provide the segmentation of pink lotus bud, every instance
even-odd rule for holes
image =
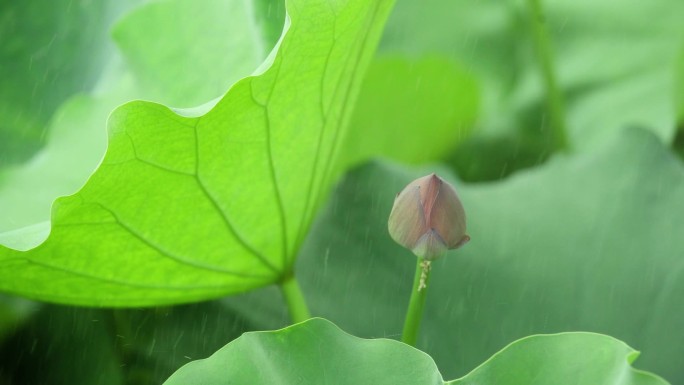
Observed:
[[[441,256],[449,249],[455,249],[466,243],[471,238],[466,234],[465,211],[453,187],[433,173],[427,176],[414,180],[397,195],[389,219],[388,225],[390,235],[396,242],[409,249],[418,257],[428,260],[434,260]]]

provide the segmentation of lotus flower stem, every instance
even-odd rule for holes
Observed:
[[[412,291],[406,316],[402,336],[402,341],[408,345],[415,346],[422,316],[424,306],[426,297],[428,281],[430,276],[431,262],[422,258],[418,258]]]
[[[280,286],[289,311],[290,317],[293,323],[299,323],[311,318],[309,310],[298,282],[294,274],[287,275],[281,282]]]
[[[557,76],[555,72],[552,44],[548,29],[545,24],[545,18],[540,0],[528,0],[527,5],[534,42],[539,62],[546,91],[547,105],[548,114],[550,118],[550,124],[553,134],[555,149],[567,152],[570,148],[567,136],[567,131],[565,105],[564,97],[558,84]]]
[[[454,187],[433,173],[410,182],[396,197],[388,221],[389,235],[398,243],[413,252],[417,258],[417,263],[413,286],[403,330],[402,341],[410,345],[415,346],[424,306],[432,261],[444,256],[448,250],[458,249],[471,239],[466,233],[466,221],[464,209]]]

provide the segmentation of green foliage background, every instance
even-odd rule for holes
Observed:
[[[682,298],[684,170],[677,154],[683,151],[684,4],[676,0],[591,2],[556,0],[541,3],[568,137],[568,151],[558,149],[553,131],[529,2],[398,0],[383,31],[382,18],[358,3],[346,13],[314,2],[291,1],[292,27],[278,56],[269,55],[284,25],[285,5],[276,1],[167,0],[152,2],[51,2],[48,8],[36,2],[0,2],[0,173],[0,288],[9,294],[0,298],[0,383],[159,383],[191,359],[205,358],[243,332],[288,326],[288,315],[274,284],[294,266],[314,315],[325,317],[356,336],[398,338],[411,280],[414,257],[388,239],[385,222],[395,193],[411,179],[434,169],[457,185],[467,211],[471,244],[436,264],[418,348],[432,355],[443,378],[462,377],[512,341],[533,334],[584,330],[608,334],[643,352],[635,366],[657,373],[674,384],[684,381],[684,343]],[[215,234],[223,219],[215,213],[228,212],[238,225],[236,234],[257,253],[240,252],[229,234]],[[151,306],[205,300],[263,287],[245,295],[181,306],[115,310],[98,306]],[[346,131],[346,139],[322,135],[323,153],[313,152],[318,127],[328,134]],[[259,137],[253,121],[274,125],[275,139]],[[301,171],[301,163],[314,164],[330,152],[330,166]],[[382,32],[377,53],[359,42]],[[99,307],[83,308],[29,301],[15,294],[39,300]],[[199,122],[206,122],[206,145],[200,145]],[[272,111],[243,114],[263,104]],[[348,52],[357,52],[361,59],[349,65]],[[186,179],[195,175],[204,193]],[[115,232],[123,229],[134,235],[124,239]],[[211,165],[199,171],[201,156]],[[258,254],[275,267],[266,269]]]

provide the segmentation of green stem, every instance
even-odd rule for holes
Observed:
[[[288,274],[280,284],[283,295],[287,304],[291,319],[293,323],[298,323],[311,318],[309,310],[297,280],[293,274]]]
[[[535,47],[540,64],[546,92],[548,113],[553,133],[553,137],[554,145],[557,150],[565,151],[569,151],[569,144],[567,138],[567,133],[564,98],[559,87],[554,69],[553,56],[550,38],[545,23],[542,7],[539,0],[528,0],[528,10],[530,15]]]
[[[425,302],[427,289],[427,285],[429,280],[430,262],[422,259],[418,258],[412,291],[406,316],[402,336],[402,341],[407,344],[415,346],[419,329]]]

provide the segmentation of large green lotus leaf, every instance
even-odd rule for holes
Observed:
[[[680,44],[684,26],[680,17],[684,12],[684,3],[678,0],[628,1],[615,0],[602,2],[566,0],[542,1],[545,21],[550,32],[555,53],[554,62],[562,92],[567,101],[567,120],[571,145],[577,149],[587,149],[598,145],[627,125],[646,126],[665,140],[671,140],[674,132],[675,111],[672,103],[673,85],[671,79],[672,63]],[[484,102],[483,128],[510,130],[512,125],[518,129],[544,131],[548,121],[542,113],[544,96],[539,68],[532,43],[526,0],[516,2],[452,0],[410,0],[399,3],[389,22],[380,47],[381,52],[403,52],[409,55],[445,53],[462,62],[482,79]]]
[[[478,113],[479,93],[478,85],[472,75],[455,63],[443,57],[435,56],[418,59],[408,59],[401,56],[378,55],[372,63],[364,79],[350,125],[349,138],[343,150],[344,155],[348,160],[347,164],[354,164],[380,154],[384,156],[412,163],[417,163],[441,159],[461,140],[469,136]]]
[[[253,1],[204,0],[200,2],[188,0],[149,3],[137,8],[118,23],[113,30],[113,36],[124,56],[144,88],[153,100],[178,107],[193,107],[223,95],[228,88],[239,79],[253,72],[273,48],[273,44],[266,44],[261,29],[257,27]],[[283,29],[280,23],[278,33]]]
[[[211,111],[199,117],[184,117],[159,104],[135,101],[118,108],[109,119],[109,147],[100,167],[77,194],[57,200],[53,206],[51,234],[44,244],[25,252],[0,247],[0,289],[40,300],[92,305],[135,306],[192,301],[244,291],[272,283],[288,273],[319,201],[328,190],[345,127],[364,72],[372,54],[393,1],[380,0],[372,2],[353,0],[333,4],[327,1],[293,1],[288,8],[291,23],[265,73],[239,81]]]
[[[594,153],[568,158],[556,158],[541,168],[515,175],[504,182],[456,186],[468,216],[470,243],[433,264],[433,271],[418,346],[432,356],[446,377],[461,376],[512,341],[531,334],[584,330],[609,334],[645,352],[639,364],[677,384],[684,381],[680,357],[684,356],[684,312],[679,304],[684,293],[681,232],[684,220],[678,213],[684,210],[684,167],[651,133],[637,129],[625,131],[620,139]],[[313,314],[328,318],[360,337],[399,337],[410,292],[416,257],[393,242],[387,233],[387,220],[395,194],[412,179],[435,169],[412,172],[389,164],[372,164],[349,174],[319,218],[301,252],[296,269]],[[277,327],[288,321],[281,316],[287,314],[273,288],[228,301],[263,327]]]
[[[402,343],[388,339],[365,340],[347,334],[328,321],[316,318],[276,331],[247,333],[206,359],[192,362],[179,369],[165,384],[200,384],[204,385],[296,383],[319,384],[385,384],[392,385],[411,384],[489,384],[514,385],[557,384],[590,385],[667,384],[666,382],[650,374],[634,370],[629,365],[639,354],[621,342],[606,336],[588,333],[571,333],[547,336],[532,336],[513,343],[477,369],[463,378],[445,383],[430,357],[416,349]]]
[[[315,318],[281,330],[246,333],[206,359],[189,363],[172,375],[164,384],[168,385],[181,384],[213,385],[228,384],[329,384],[390,384],[394,385],[409,384],[444,384],[434,363],[428,355],[404,344],[393,340],[364,340],[345,333],[329,321]]]
[[[73,94],[89,90],[96,83],[100,73],[111,57],[114,47],[108,40],[108,30],[115,18],[139,1],[135,0],[115,1],[75,2],[68,0],[57,0],[47,2],[25,1],[1,1],[0,7],[0,72],[3,76],[0,92],[0,168],[25,160],[29,157],[43,144],[47,125],[53,114],[62,103]]]

